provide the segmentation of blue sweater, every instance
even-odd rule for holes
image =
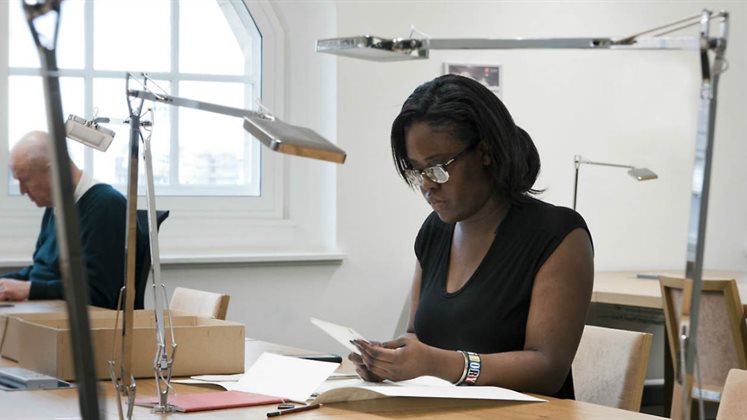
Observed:
[[[75,203],[79,218],[82,252],[87,275],[89,301],[92,305],[116,309],[119,291],[123,285],[125,260],[124,251],[126,224],[126,199],[108,184],[95,184]],[[59,265],[60,259],[56,236],[56,226],[53,208],[47,208],[44,213],[40,231],[33,256],[33,264],[16,272],[6,273],[0,277],[31,281],[29,299],[64,299],[63,286]]]

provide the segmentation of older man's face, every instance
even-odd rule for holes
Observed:
[[[50,171],[50,167],[34,167],[24,163],[11,166],[11,170],[13,177],[19,181],[20,187],[20,192],[27,195],[38,207],[53,207]]]

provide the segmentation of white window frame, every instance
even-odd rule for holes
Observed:
[[[202,263],[213,261],[243,261],[247,262],[291,260],[339,260],[340,255],[336,250],[335,168],[330,164],[271,152],[262,146],[263,196],[272,198],[258,207],[256,197],[179,197],[157,196],[157,208],[171,210],[172,214],[162,228],[160,236],[162,257],[183,263],[192,260]],[[269,0],[244,0],[262,36],[262,103],[279,118],[285,120],[285,72],[286,34]],[[0,182],[3,186],[0,195],[0,210],[5,215],[0,222],[0,255],[0,259],[28,259],[38,232],[41,212],[32,210],[33,206],[26,197],[8,197],[8,171],[1,170]],[[8,43],[3,41],[0,45],[0,91],[7,92],[8,70]],[[0,132],[7,133],[8,96],[0,96]],[[8,28],[8,7],[0,5],[0,28]],[[7,147],[0,147],[0,163],[7,165],[8,154]],[[139,199],[139,207],[144,207],[144,199]],[[8,32],[0,34],[8,40]]]

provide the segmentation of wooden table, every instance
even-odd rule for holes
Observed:
[[[605,303],[646,308],[663,309],[659,280],[655,278],[637,278],[638,274],[653,274],[650,272],[616,271],[612,272],[596,272],[591,302],[596,303]],[[747,315],[747,273],[724,271],[709,270],[704,273],[703,278],[712,279],[736,279],[742,302]],[[676,277],[683,276],[683,271],[673,270],[663,270],[652,273]]]
[[[540,419],[597,420],[614,419],[629,420],[648,419],[660,419],[660,417],[570,400],[563,400],[540,396],[549,401],[545,403],[532,403],[504,401],[470,400],[423,398],[386,398],[373,400],[328,404],[319,409],[293,414],[293,419],[370,419],[393,418],[422,419],[508,419],[525,420]],[[77,391],[73,389],[49,391],[0,391],[0,419],[77,418],[79,414]],[[275,405],[262,406],[191,413],[152,414],[148,408],[134,407],[133,419],[143,419],[187,418],[192,419],[266,419],[266,413],[276,409]],[[247,367],[263,352],[272,350],[282,354],[299,353],[297,349],[249,339],[246,344]],[[113,389],[110,381],[101,381],[99,391],[104,396],[106,417],[112,419],[118,418]],[[155,396],[155,384],[153,379],[137,379],[137,396]],[[206,391],[206,388],[174,384],[177,393]],[[0,366],[15,366],[14,362],[2,358]]]

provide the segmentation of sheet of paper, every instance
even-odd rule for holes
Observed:
[[[310,319],[312,323],[324,331],[348,349],[356,354],[360,354],[359,350],[354,345],[350,343],[351,340],[356,339],[367,341],[364,337],[351,328],[320,320],[312,317]]]
[[[232,388],[238,381],[208,381],[189,378],[191,379],[172,379],[171,383],[185,384],[189,385],[208,386],[206,385],[214,386],[218,386],[224,389],[228,390],[232,390]]]
[[[442,387],[414,386],[378,386],[370,388],[374,391],[390,397],[414,397],[447,398],[480,399],[498,400],[531,401],[539,402],[544,400],[504,388],[487,386],[455,386],[450,388]]]
[[[362,399],[368,399],[382,397],[415,397],[505,400],[535,402],[541,402],[545,400],[500,387],[484,386],[456,386],[439,378],[425,376],[406,381],[377,383],[369,382],[358,379],[338,380],[325,382],[317,391],[319,395],[314,402],[325,403]]]
[[[269,353],[263,353],[255,363],[247,370],[242,378],[237,383],[227,382],[219,383],[228,389],[280,397],[299,402],[305,402],[319,387],[340,364],[334,363],[317,361],[285,356]]]
[[[244,376],[243,372],[238,374],[216,375],[199,375],[191,376],[192,379],[197,380],[209,382],[234,382],[238,381]]]
[[[286,356],[264,352],[244,374],[222,375],[198,375],[187,379],[171,380],[175,383],[194,385],[216,385],[230,391],[240,391],[279,397],[298,402],[305,402],[333,373],[340,364],[302,359],[296,357]]]

